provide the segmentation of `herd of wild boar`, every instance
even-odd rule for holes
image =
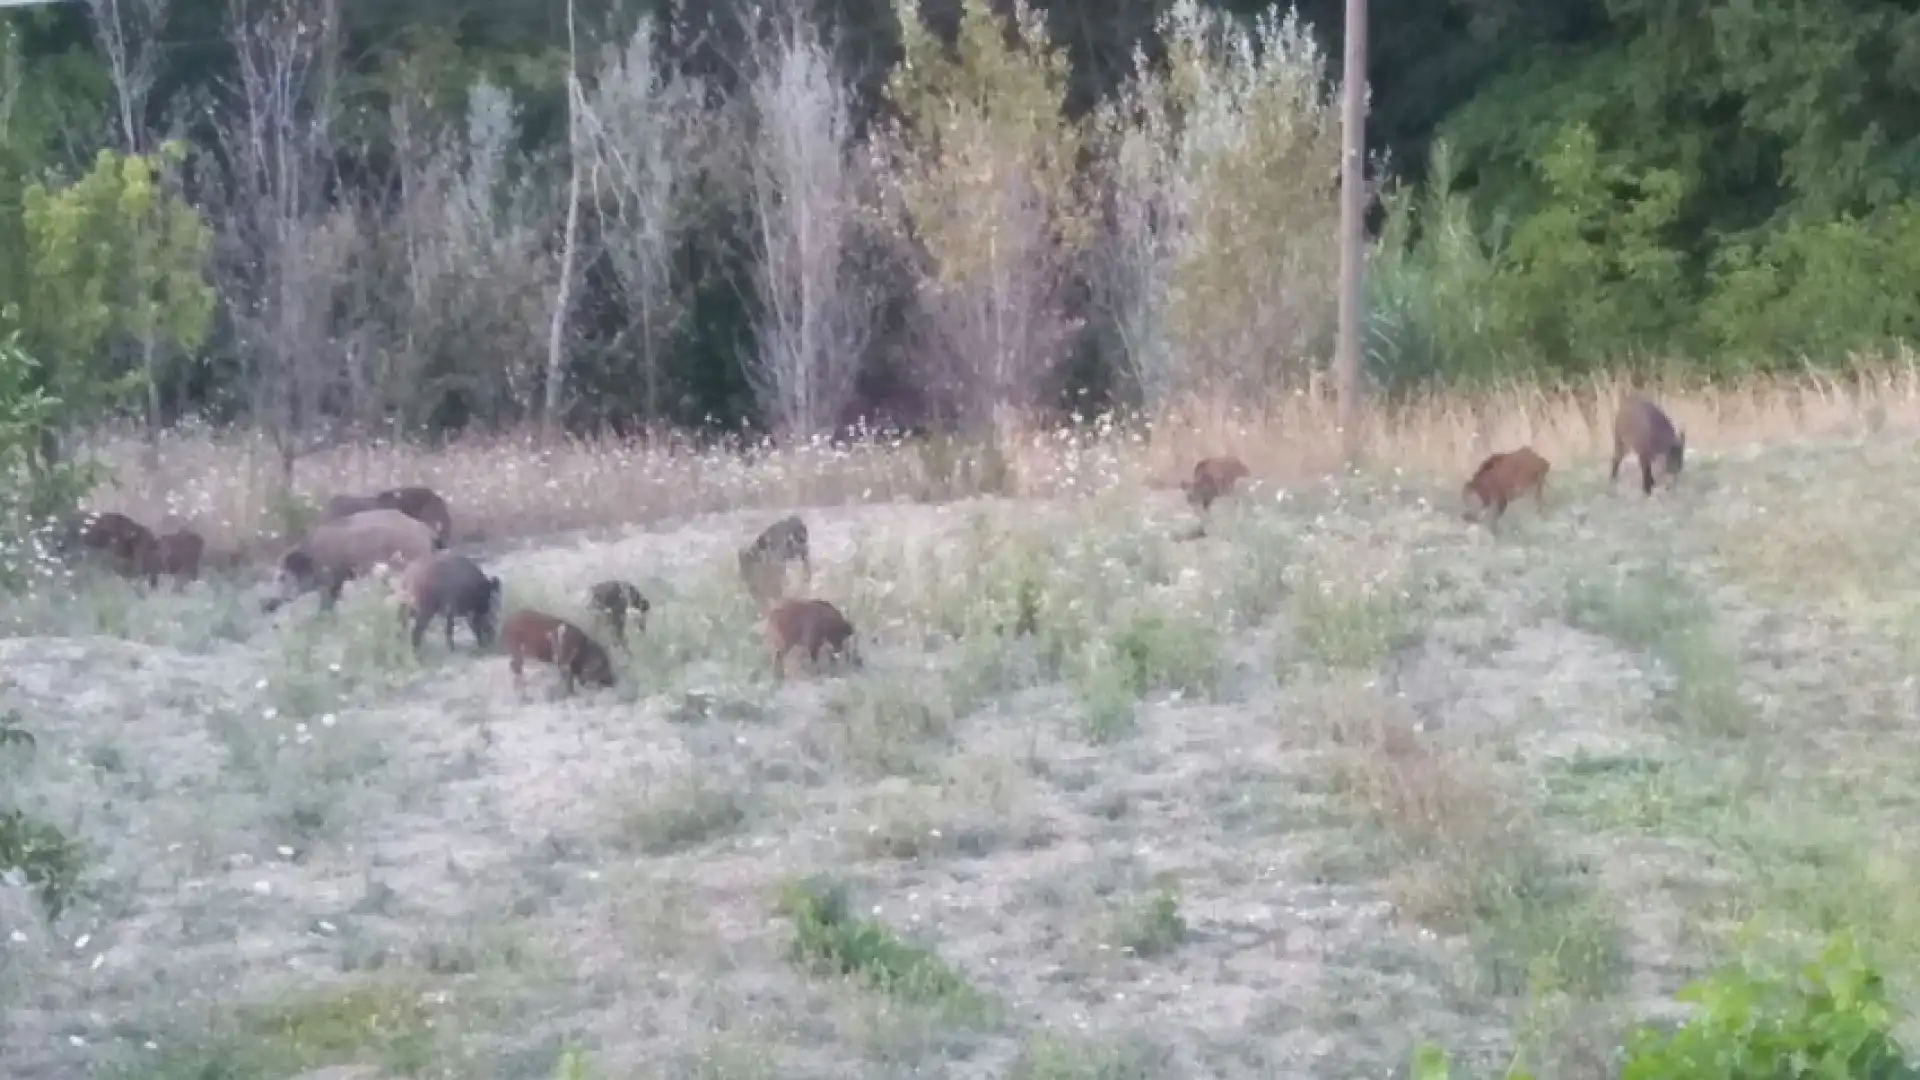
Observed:
[[[331,610],[346,583],[387,569],[397,573],[401,620],[411,620],[411,642],[416,651],[435,618],[443,619],[448,647],[453,647],[456,621],[465,620],[480,648],[490,648],[498,637],[519,688],[527,658],[556,666],[569,694],[578,683],[610,688],[616,680],[608,652],[586,629],[546,612],[521,608],[494,623],[502,605],[502,583],[467,556],[452,552],[453,520],[446,500],[427,487],[392,488],[370,496],[339,495],[330,500],[303,539],[283,555],[263,608],[270,612],[308,593],[318,593],[321,611]],[[826,599],[786,596],[787,566],[798,562],[805,586],[813,582],[808,529],[798,516],[775,521],[737,554],[744,585],[759,607],[776,679],[785,678],[787,658],[798,649],[816,666],[823,656],[860,665],[850,621]],[[157,586],[163,574],[182,585],[198,577],[205,544],[199,535],[186,528],[157,536],[145,526],[118,512],[87,512],[74,516],[54,538],[57,552],[101,557],[118,573]],[[1644,494],[1654,491],[1656,466],[1670,481],[1678,476],[1684,460],[1685,436],[1653,402],[1635,394],[1623,401],[1614,418],[1610,485],[1629,451],[1638,457]],[[1542,510],[1549,462],[1529,446],[1489,456],[1466,482],[1461,495],[1470,520],[1488,512],[1492,529],[1511,503],[1531,493]],[[651,604],[635,584],[607,579],[586,592],[587,607],[617,643],[624,645],[629,624],[643,631]],[[1202,459],[1179,487],[1202,517],[1250,471],[1231,455]]]

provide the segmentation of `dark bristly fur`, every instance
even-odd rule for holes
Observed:
[[[594,585],[590,591],[590,606],[606,624],[615,640],[623,645],[626,641],[626,624],[628,615],[632,614],[638,628],[644,632],[646,619],[652,605],[634,584],[623,580],[607,580]]]
[[[1636,393],[1623,401],[1614,419],[1614,449],[1610,471],[1610,487],[1616,483],[1620,465],[1630,450],[1636,455],[1641,468],[1644,494],[1650,496],[1655,488],[1654,462],[1658,461],[1670,484],[1676,481],[1684,465],[1685,433],[1677,429],[1669,418],[1657,405]]]
[[[413,649],[419,651],[426,630],[435,617],[444,616],[448,649],[454,648],[454,627],[457,617],[466,619],[480,647],[484,648],[492,642],[494,618],[502,586],[499,578],[488,576],[473,560],[461,555],[442,553],[410,565],[403,578],[401,617],[403,621],[411,614],[413,622],[411,637]]]
[[[1214,501],[1232,491],[1237,481],[1251,475],[1243,462],[1233,454],[1201,459],[1194,467],[1192,478],[1181,482],[1180,487],[1186,494],[1187,502],[1202,513],[1207,512]]]
[[[429,488],[418,485],[384,490],[373,495],[336,495],[327,501],[320,516],[321,523],[334,521],[373,509],[396,509],[432,529],[435,549],[445,549],[451,544],[453,527],[450,511],[445,500]]]
[[[856,667],[862,662],[852,644],[855,629],[842,613],[828,601],[816,599],[786,599],[772,605],[765,611],[763,634],[774,655],[774,672],[776,680],[785,679],[785,657],[797,647],[808,654],[810,663],[817,666],[822,649],[840,656]]]
[[[612,687],[616,682],[608,652],[582,629],[560,618],[538,611],[523,608],[507,616],[500,626],[500,641],[510,658],[516,689],[523,687],[523,662],[528,658],[554,664],[562,670],[566,694],[571,694],[577,681],[603,687]]]
[[[147,527],[120,512],[84,512],[69,519],[57,543],[57,548],[64,554],[73,554],[76,547],[82,552],[103,557],[116,574],[129,578],[146,577],[149,586],[157,586],[160,570],[157,539]]]
[[[1463,487],[1462,499],[1477,498],[1483,511],[1490,510],[1489,527],[1496,526],[1509,504],[1532,491],[1538,509],[1544,512],[1544,483],[1551,464],[1528,445],[1512,451],[1493,454],[1484,461]]]
[[[177,587],[183,587],[187,582],[197,580],[205,547],[204,537],[192,530],[183,528],[166,533],[157,538],[155,552],[158,573],[174,576]]]

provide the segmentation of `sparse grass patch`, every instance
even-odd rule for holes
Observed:
[[[1569,587],[1565,611],[1569,625],[1608,636],[1630,649],[1651,654],[1665,667],[1673,682],[1660,696],[1662,718],[1682,729],[1717,738],[1749,735],[1753,716],[1741,698],[1739,663],[1718,639],[1709,606],[1693,586],[1664,563],[1642,572],[1616,575],[1610,581],[1584,575]]]
[[[949,766],[938,788],[930,784],[889,785],[867,803],[867,826],[856,842],[860,853],[869,858],[924,859],[952,854],[977,859],[1016,839],[1030,846],[1044,842],[1044,835],[1024,804],[1021,777],[1014,766],[998,759],[964,759]]]
[[[278,840],[306,844],[335,836],[351,815],[368,810],[368,778],[384,768],[388,756],[377,735],[353,714],[328,712],[306,719],[290,718],[271,706],[259,716],[245,716],[228,707],[214,707],[204,714],[208,732],[227,752],[227,773],[265,800],[260,819],[271,826]],[[359,791],[361,798],[342,798],[347,791]]]
[[[1376,584],[1347,585],[1324,582],[1300,588],[1294,595],[1294,643],[1299,652],[1298,661],[1325,668],[1374,671],[1392,652],[1406,644],[1413,630],[1412,607],[1404,596],[1390,588]]]
[[[904,941],[881,921],[853,915],[847,888],[841,883],[815,879],[782,885],[778,910],[793,922],[789,956],[816,974],[847,977],[869,990],[906,1003],[934,1009],[952,1024],[976,1024],[988,1020],[991,1002],[931,950]]]
[[[199,1044],[167,1053],[155,1062],[121,1070],[116,1080],[277,1080],[328,1066],[372,1065],[394,1075],[417,1075],[432,1062],[435,1016],[427,995],[410,983],[397,981],[369,983],[263,1008],[243,1010],[231,1029]]]
[[[1009,1080],[1153,1080],[1175,1076],[1170,1054],[1140,1036],[1134,1035],[1111,1041],[1095,1041],[1040,1033],[1029,1038],[1006,1075]]]
[[[1113,944],[1133,955],[1142,958],[1152,958],[1170,953],[1186,942],[1190,929],[1180,911],[1180,895],[1177,882],[1171,875],[1158,875],[1151,892],[1116,922]]]
[[[824,741],[830,756],[873,775],[910,775],[928,770],[932,754],[952,744],[954,718],[950,697],[923,672],[888,672],[841,683],[826,701],[826,716],[809,731],[808,738]]]
[[[749,816],[747,796],[729,786],[708,782],[695,773],[645,798],[641,804],[622,816],[616,842],[650,855],[668,854],[703,845],[738,830]]]
[[[1233,506],[1226,514],[1217,509],[1218,521],[1208,531],[1215,536],[1225,564],[1221,595],[1230,610],[1234,625],[1241,628],[1254,626],[1282,610],[1293,589],[1291,573],[1296,546],[1290,537],[1277,526],[1275,516],[1256,513],[1248,506]]]
[[[1081,700],[1083,730],[1088,740],[1097,744],[1115,741],[1132,731],[1140,698],[1157,689],[1212,697],[1219,685],[1222,642],[1220,631],[1208,618],[1185,610],[1166,611],[1143,603],[1129,612],[1112,616],[1113,629],[1090,640],[1080,653],[1072,679]]]
[[[737,573],[731,554],[678,581],[673,592],[662,589],[647,594],[653,605],[645,631],[630,630],[625,656],[598,622],[578,612],[579,623],[611,650],[618,665],[625,659],[622,694],[683,693],[718,686],[770,681],[771,661],[758,629],[760,616]]]
[[[1618,927],[1592,886],[1550,853],[1521,805],[1508,796],[1491,774],[1423,737],[1386,699],[1364,692],[1344,696],[1327,713],[1328,732],[1335,746],[1334,777],[1337,789],[1379,835],[1391,867],[1388,884],[1403,914],[1422,925],[1470,936],[1489,991],[1507,995],[1524,992],[1546,966],[1557,984],[1580,997],[1599,997],[1617,981],[1621,959]]]

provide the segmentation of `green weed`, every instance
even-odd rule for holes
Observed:
[[[851,978],[869,990],[912,1004],[937,1008],[957,1018],[983,1019],[988,1001],[931,950],[903,941],[881,921],[854,916],[845,885],[817,880],[788,883],[781,888],[778,910],[793,922],[790,957],[814,973]]]

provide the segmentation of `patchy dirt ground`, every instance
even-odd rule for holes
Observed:
[[[725,515],[497,556],[509,608],[531,604],[583,621],[587,585],[629,577],[654,601],[652,621],[618,657],[619,686],[562,700],[547,669],[517,694],[504,659],[432,631],[415,659],[380,588],[358,587],[330,620],[304,601],[267,619],[244,581],[142,597],[117,581],[20,601],[0,615],[0,706],[36,743],[0,747],[0,781],[21,807],[84,844],[83,875],[56,921],[29,882],[0,886],[0,1054],[8,1077],[549,1076],[570,1049],[586,1077],[1228,1077],[1393,1075],[1426,1039],[1479,1075],[1519,1057],[1545,1076],[1605,1076],[1625,1023],[1665,1012],[1671,992],[1757,927],[1764,942],[1849,924],[1907,961],[1920,958],[1913,866],[1920,563],[1910,542],[1920,464],[1910,439],[1697,452],[1678,488],[1644,500],[1626,479],[1608,495],[1604,462],[1557,463],[1545,516],[1518,505],[1495,537],[1458,519],[1456,490],[1373,476],[1292,492],[1255,489],[1218,505],[1208,536],[1190,541],[1178,494],[1111,491],[1077,502],[904,505],[810,513],[818,594],[841,603],[866,636],[866,667],[773,683],[733,552],[776,514]],[[833,879],[849,900],[832,972],[799,962],[781,887]],[[924,945],[936,958],[900,975],[894,941]]]

